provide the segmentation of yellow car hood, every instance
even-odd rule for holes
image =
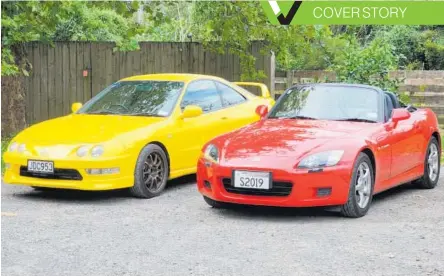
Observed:
[[[108,141],[118,136],[138,129],[147,128],[164,121],[168,118],[162,117],[121,116],[115,115],[99,115],[73,114],[66,116],[46,121],[32,126],[25,130],[17,136],[17,140],[26,141],[30,141],[47,144],[67,144],[90,143],[96,143]]]

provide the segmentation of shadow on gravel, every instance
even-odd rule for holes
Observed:
[[[130,196],[129,192],[125,189],[121,190],[103,191],[82,191],[76,190],[58,189],[38,190],[34,190],[30,188],[29,192],[14,194],[15,197],[18,197],[23,199],[39,201],[52,201],[79,202],[97,202],[110,200],[123,199],[129,198]]]
[[[407,184],[402,185],[388,190],[378,194],[373,197],[372,206],[385,203],[389,203],[390,201],[395,199],[401,197],[415,193],[419,193],[420,194],[422,190],[416,187],[412,184],[411,183],[407,183]]]
[[[167,185],[165,189],[164,193],[174,192],[176,189],[180,189],[185,187],[192,186],[196,185],[196,175],[194,174],[190,174],[192,175],[188,175],[178,178],[168,181]],[[194,189],[193,192],[197,192],[197,187],[195,191]]]
[[[216,212],[220,212],[221,215],[237,219],[248,220],[256,220],[258,219],[270,221],[286,221],[291,222],[295,219],[300,219],[307,220],[307,218],[315,218],[318,220],[321,218],[326,219],[333,218],[337,219],[337,217],[341,215],[335,210],[338,208],[332,207],[328,209],[320,207],[304,208],[273,207],[257,206],[252,206],[232,205],[226,209],[217,210],[213,209],[212,211]]]
[[[276,207],[254,206],[230,205],[227,209],[213,209],[214,212],[220,212],[220,215],[232,217],[237,219],[252,220],[261,219],[269,221],[284,221],[290,219],[289,221],[293,221],[298,218],[306,220],[308,218],[316,218],[317,221],[321,218],[326,219],[333,218],[336,220],[340,217],[342,217],[340,213],[340,207],[322,207],[300,208]],[[405,184],[386,191],[374,196],[372,204],[373,206],[385,203],[389,204],[391,200],[421,191],[411,184]]]
[[[97,202],[111,200],[151,200],[149,199],[140,199],[132,196],[128,189],[124,189],[105,191],[86,191],[62,189],[55,189],[35,190],[29,187],[29,190],[19,193],[14,194],[14,196],[24,199],[48,201],[85,202]],[[195,185],[196,175],[189,175],[169,181],[168,182],[165,191],[159,197],[166,193],[173,192],[177,189],[191,185]]]

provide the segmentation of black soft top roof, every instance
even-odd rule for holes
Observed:
[[[383,92],[379,87],[361,84],[357,84],[341,83],[307,83],[305,84],[297,84],[291,87],[291,88],[295,87],[312,86],[324,86],[343,87],[352,87],[363,88],[372,89],[382,93]]]

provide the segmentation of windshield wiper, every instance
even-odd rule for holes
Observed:
[[[296,116],[286,117],[289,119],[299,119],[314,120],[319,120],[316,118],[307,116],[297,115]]]
[[[97,111],[85,113],[83,114],[91,114],[95,115],[93,114],[101,115],[114,114],[118,114],[117,112],[109,111],[110,110],[104,111],[106,110],[100,110],[102,111]]]
[[[131,113],[127,114],[123,114],[121,115],[134,116],[140,116],[155,117],[165,117],[163,116],[158,114],[152,113]]]
[[[360,122],[377,123],[376,121],[362,118],[346,118],[342,119],[338,119],[334,121],[343,121]]]

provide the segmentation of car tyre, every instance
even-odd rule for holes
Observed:
[[[212,199],[205,196],[203,196],[204,199],[206,203],[212,207],[212,208],[219,209],[227,208],[227,204],[223,202],[216,201]]]
[[[153,144],[149,144],[143,148],[140,153],[135,167],[134,178],[135,178],[133,187],[130,188],[130,191],[133,196],[140,198],[150,198],[155,197],[161,194],[165,188],[168,180],[169,168],[168,159],[163,149],[157,145]]]
[[[424,175],[419,179],[413,182],[413,184],[422,189],[431,189],[435,188],[438,182],[440,173],[440,162],[441,154],[439,144],[436,138],[432,137],[429,142],[425,156],[424,165]]]
[[[364,216],[368,211],[372,202],[374,185],[374,169],[372,165],[371,161],[367,154],[363,153],[360,153],[354,165],[351,179],[350,184],[349,193],[347,201],[341,208],[341,214],[346,217],[354,218],[358,218]]]

